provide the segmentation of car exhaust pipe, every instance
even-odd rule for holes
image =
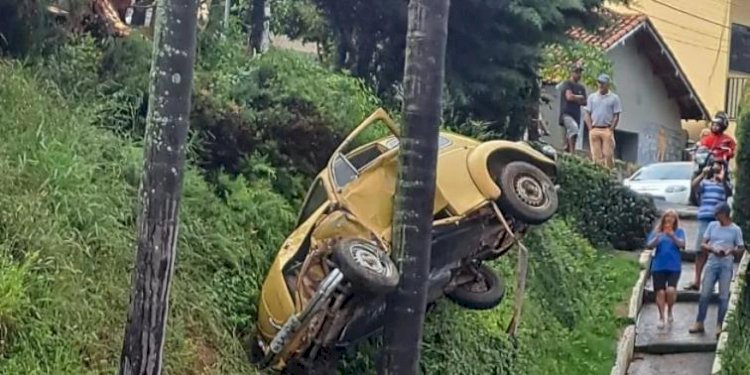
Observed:
[[[276,358],[288,343],[298,332],[299,328],[304,326],[314,315],[320,311],[323,304],[332,294],[343,279],[343,275],[339,269],[335,268],[323,279],[318,289],[311,300],[300,314],[293,315],[286,321],[270,343],[268,352],[258,366],[261,369],[268,367]]]

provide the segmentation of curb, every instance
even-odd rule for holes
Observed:
[[[621,336],[618,342],[617,349],[617,353],[618,353],[615,364],[612,369],[610,375],[626,375],[629,367],[630,361],[633,355],[635,339],[635,325],[631,324],[626,327]]]
[[[626,375],[634,352],[635,346],[636,326],[635,326],[638,315],[643,303],[644,292],[644,288],[650,272],[650,267],[652,254],[652,250],[643,250],[640,255],[639,262],[641,270],[638,278],[633,288],[629,302],[628,317],[629,324],[622,333],[618,341],[615,363],[611,370],[611,375]]]

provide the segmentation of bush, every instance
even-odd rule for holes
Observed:
[[[308,57],[296,52],[273,50],[261,56],[247,60],[240,66],[230,66],[235,60],[232,54],[227,54],[226,61],[216,57],[214,64],[222,67],[219,71],[199,72],[192,123],[203,139],[199,155],[202,167],[208,171],[224,170],[232,174],[242,174],[252,180],[253,159],[263,158],[278,171],[274,187],[287,197],[297,200],[303,195],[309,181],[325,165],[331,153],[344,137],[350,131],[377,107],[379,101],[357,79],[330,71]]]
[[[80,108],[60,99],[55,88],[41,85],[19,66],[0,63],[0,128],[4,129],[0,145],[0,244],[0,292],[10,291],[11,299],[0,301],[0,324],[11,327],[0,348],[0,374],[80,374],[111,373],[117,366],[127,308],[135,229],[136,199],[143,150],[130,142],[94,126],[96,107],[85,101]],[[253,303],[273,255],[291,226],[295,215],[285,200],[269,189],[268,181],[257,180],[252,183],[220,175],[223,195],[219,198],[194,168],[189,166],[185,178],[176,268],[171,296],[169,325],[166,347],[166,372],[180,374],[226,373],[251,373],[236,336],[254,319]]]
[[[241,46],[240,34],[233,31],[225,38],[209,33],[200,35],[200,52],[197,58],[191,127],[191,133],[198,142],[194,146],[195,156],[211,182],[217,183],[216,174],[242,175],[249,181],[256,181],[254,164],[259,160],[275,169],[273,188],[297,203],[301,199],[311,179],[324,166],[333,150],[348,133],[378,106],[379,100],[357,79],[341,73],[334,73],[307,55],[289,51],[273,50],[259,57],[250,57]],[[129,38],[98,41],[91,37],[79,36],[60,46],[43,60],[39,70],[44,77],[58,84],[68,99],[74,102],[87,101],[96,108],[96,125],[140,139],[144,131],[148,97],[147,87],[150,65],[151,41],[135,32]]]
[[[597,246],[609,246],[623,250],[634,250],[642,247],[653,222],[657,217],[657,212],[652,200],[631,191],[611,176],[607,171],[587,160],[578,157],[565,155],[561,158],[559,175],[560,193],[560,214],[571,221],[582,235]]]
[[[518,335],[514,341],[504,332],[512,315],[515,260],[514,255],[503,258],[493,265],[505,278],[507,290],[506,299],[498,308],[488,311],[472,311],[460,308],[446,300],[441,300],[427,317],[422,348],[421,371],[425,374],[571,374],[595,374],[608,373],[614,361],[616,337],[624,323],[619,321],[615,311],[617,304],[626,303],[637,275],[638,265],[632,260],[616,257],[596,250],[562,220],[556,219],[530,233],[525,242],[530,251],[530,270],[523,316]],[[341,366],[343,373],[373,373],[379,344],[375,343],[363,349]]]
[[[729,338],[726,348],[721,354],[723,370],[722,374],[745,374],[750,373],[750,285],[750,273],[740,276],[744,278],[744,285],[734,313],[728,319],[728,328]],[[735,183],[736,191],[734,196],[733,211],[734,220],[741,227],[746,239],[750,234],[750,90],[745,89],[741,106],[741,110],[735,133],[738,143],[736,177]]]
[[[733,203],[734,219],[743,230],[743,232],[750,235],[750,90],[745,90],[740,113],[735,134],[738,145],[736,157],[736,179],[734,183],[736,191],[733,197],[734,201]]]

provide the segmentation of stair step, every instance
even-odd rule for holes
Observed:
[[[680,278],[677,287],[678,292],[677,301],[680,302],[698,302],[700,295],[700,291],[684,290],[693,281],[695,269],[695,263],[683,263]],[[644,302],[646,303],[655,302],[655,293],[653,289],[653,281],[650,276],[644,287]],[[718,302],[718,283],[714,285],[714,289],[712,297],[712,302]],[[735,263],[734,269],[736,277],[738,264]]]
[[[677,302],[698,302],[700,297],[700,291],[692,291],[680,290],[677,294]],[[655,303],[656,297],[656,293],[650,289],[644,290],[643,299],[644,303]],[[718,303],[718,291],[715,290],[711,296],[710,303]]]
[[[695,320],[698,308],[698,303],[685,302],[674,305],[674,322],[661,330],[657,328],[658,318],[657,306],[652,303],[643,305],[636,326],[636,334],[635,351],[650,354],[667,354],[693,352],[714,352],[717,342],[715,325],[717,310],[717,305],[710,305],[706,322],[706,332],[702,334],[690,334],[688,330]]]
[[[715,354],[711,352],[705,353],[689,353],[662,355],[635,353],[634,357],[629,366],[628,373],[630,375],[705,375],[710,373]]]

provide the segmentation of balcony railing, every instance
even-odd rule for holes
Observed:
[[[735,120],[739,113],[740,105],[744,88],[750,78],[748,77],[730,77],[727,79],[726,90],[726,101],[725,105],[726,111],[731,120]]]

